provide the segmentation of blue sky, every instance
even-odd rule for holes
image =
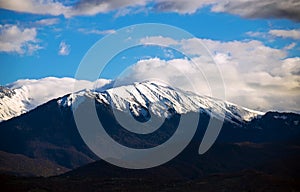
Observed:
[[[35,79],[52,76],[57,77],[74,77],[81,61],[86,52],[99,40],[107,35],[111,35],[120,29],[134,24],[151,23],[160,23],[175,26],[189,32],[196,38],[206,43],[216,61],[224,64],[224,79],[227,89],[229,100],[238,103],[243,101],[248,93],[253,97],[257,95],[257,100],[252,100],[248,102],[260,103],[261,108],[272,108],[271,102],[277,102],[284,96],[289,97],[293,101],[288,105],[282,105],[281,109],[298,110],[298,106],[292,107],[299,103],[299,79],[300,69],[299,65],[300,48],[299,44],[300,36],[300,26],[299,5],[293,4],[293,1],[288,1],[283,4],[275,0],[268,0],[263,2],[255,0],[248,0],[249,4],[239,0],[234,1],[192,0],[184,3],[178,0],[144,0],[122,1],[111,0],[73,1],[47,1],[25,0],[21,2],[16,0],[7,1],[0,0],[0,68],[0,84],[4,85],[20,79]],[[119,54],[114,58],[101,77],[114,79],[127,67],[132,66],[143,65],[147,62],[165,62],[164,66],[168,64],[170,60],[178,61],[186,56],[178,52],[170,50],[171,56],[167,54],[168,49],[155,46],[142,46]],[[235,82],[242,82],[241,89],[245,89],[245,95],[240,95],[233,92]],[[267,94],[277,93],[286,91],[288,95],[281,95],[276,98],[268,98]],[[134,71],[139,68],[134,66],[132,72],[140,73],[143,71]],[[258,95],[261,90],[265,90],[266,95]],[[133,79],[138,80],[137,75],[133,74]],[[263,84],[258,80],[269,80]],[[232,74],[239,74],[232,80]],[[281,13],[282,8],[287,14]],[[107,49],[114,45],[107,45]],[[257,104],[254,108],[260,108]],[[261,59],[257,61],[258,55]],[[284,65],[284,70],[280,68]]]

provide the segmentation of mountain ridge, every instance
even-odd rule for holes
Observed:
[[[177,88],[174,88],[162,83],[153,81],[145,81],[143,82],[138,82],[128,85],[124,85],[100,91],[86,90],[77,92],[70,95],[59,100],[59,103],[63,106],[70,106],[74,104],[76,106],[86,98],[94,98],[99,102],[108,104],[119,110],[124,111],[131,112],[137,115],[144,109],[145,109],[160,117],[167,117],[168,109],[171,108],[175,110],[178,114],[184,114],[188,112],[200,112],[200,110],[204,110],[212,115],[214,115],[219,118],[223,118],[224,114],[227,120],[233,119],[239,121],[249,121],[254,118],[263,115],[265,113],[238,106],[229,102],[207,96],[202,96],[189,91],[185,91]]]

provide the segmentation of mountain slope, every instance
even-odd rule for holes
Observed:
[[[46,159],[37,159],[28,157],[24,155],[18,154],[14,154],[1,151],[0,152],[0,172],[2,173],[15,175],[22,176],[46,176],[59,175],[69,170],[52,162]]]

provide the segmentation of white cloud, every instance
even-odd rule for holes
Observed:
[[[62,41],[59,46],[59,49],[58,54],[64,56],[69,55],[69,54],[71,50],[71,46],[67,44],[63,41]]]
[[[266,38],[269,36],[264,32],[258,32],[248,31],[250,32],[246,32],[246,35],[251,37]]]
[[[249,70],[253,71],[268,70],[271,64],[273,66],[280,61],[286,57],[287,55],[286,51],[279,49],[272,48],[264,45],[261,41],[254,40],[246,41],[231,41],[227,42],[215,41],[207,39],[203,39],[199,41],[201,41],[206,45],[211,52],[216,54],[220,53],[224,53],[230,55],[230,62],[235,63],[236,67],[241,72],[248,72]],[[190,49],[197,55],[197,50],[191,46]],[[184,45],[185,47],[189,48],[189,39]],[[195,40],[190,41],[197,41],[197,39],[193,39]]]
[[[152,37],[147,37],[140,39],[140,43],[146,45],[153,45],[151,44],[162,46],[176,45],[178,43],[177,41],[173,39],[168,37],[158,36],[150,36]]]
[[[6,9],[21,12],[46,15],[55,15],[53,16],[63,15],[68,18],[73,16],[82,15],[95,15],[101,13],[107,13],[107,12],[124,8],[129,7],[144,6],[147,0],[137,0],[133,1],[129,0],[121,0],[123,1],[115,0],[87,0],[77,1],[73,4],[65,5],[57,1],[51,0],[21,0],[23,1],[15,0],[9,0],[11,1],[4,0],[0,0],[0,7]]]
[[[197,10],[202,8],[215,2],[213,1],[215,0],[204,0],[200,1],[198,0],[184,1],[180,0],[157,0],[156,2],[155,9],[159,10],[160,11],[164,11],[177,12],[183,14],[191,14],[196,12]]]
[[[63,78],[47,77],[39,80],[29,79],[19,80],[6,86],[15,90],[16,94],[11,97],[13,98],[6,98],[4,103],[2,102],[0,106],[0,114],[4,115],[0,117],[0,121],[9,119],[16,116],[20,115],[25,112],[29,111],[44,103],[49,101],[66,95],[70,93],[79,91],[83,89],[95,89],[102,90],[112,86],[112,80],[100,79],[94,82],[83,80],[76,80],[72,78]]]
[[[115,30],[111,29],[107,30],[104,30],[90,29],[81,28],[77,30],[80,32],[81,32],[85,34],[92,34],[103,35],[112,34],[116,32]]]
[[[63,4],[55,1],[49,0],[45,1],[41,0],[21,0],[23,1],[15,0],[8,0],[10,1],[4,0],[0,0],[0,7],[5,9],[12,10],[20,12],[23,12],[37,14],[42,14],[55,15],[55,16],[63,14],[67,14],[71,11],[69,7],[64,6]]]
[[[146,4],[147,0],[133,0],[135,1],[129,0],[121,0],[123,1],[117,0],[82,0],[84,1],[79,1],[79,3],[75,4],[70,15],[70,16],[77,15],[95,15],[99,13],[107,13],[107,12],[126,8],[127,7],[133,7],[142,6]]]
[[[37,43],[38,41],[36,37],[37,36],[37,32],[35,28],[23,28],[25,29],[20,28],[16,25],[0,25],[0,51],[2,52],[6,52],[22,54],[28,53],[26,54],[30,54],[42,48]]]
[[[298,30],[293,29],[295,30],[271,30],[270,29],[269,34],[276,37],[286,38],[289,38],[299,40],[300,38],[300,32],[299,28]]]
[[[42,19],[35,22],[35,24],[39,25],[43,25],[48,26],[57,24],[59,21],[59,19],[57,18],[51,18],[49,19]]]
[[[162,60],[158,58],[152,58],[148,59],[144,59],[139,61],[134,65],[126,70],[117,82],[123,84],[128,84],[134,82],[139,82],[147,80],[155,80],[162,81],[171,85],[175,87],[196,92],[198,88],[201,88],[201,94],[210,95],[210,88],[205,81],[205,77],[199,75],[197,68],[190,60],[186,59],[180,59]],[[191,81],[197,82],[197,87],[193,87]]]
[[[93,83],[89,81],[81,80],[76,80],[72,78],[62,78],[48,77],[39,80],[29,79],[25,79],[19,80],[11,84],[7,85],[9,87],[15,89],[22,89],[28,92],[28,97],[32,98],[32,103],[30,103],[34,106],[37,106],[46,102],[52,99],[60,97],[70,93],[73,92],[74,87],[74,86],[76,82],[77,89],[75,90],[74,91],[78,91],[85,88],[91,88],[93,87]]]
[[[70,93],[79,91],[83,89],[100,89],[105,86],[109,86],[112,82],[111,80],[103,79],[99,79],[94,82],[89,81],[85,80],[77,80],[73,78],[67,78],[69,77],[61,78],[52,77],[43,78],[38,80],[32,79],[22,79],[8,85],[7,86],[13,89],[22,89],[27,91],[29,95],[28,96],[33,100],[31,104],[37,106],[48,101],[65,95]]]
[[[297,46],[298,45],[294,42],[288,45],[283,48],[285,50],[291,50]]]
[[[175,0],[155,0],[156,4],[155,8],[160,11],[176,12],[183,14],[191,14],[204,7],[211,6],[211,11],[216,12],[224,12],[237,15],[244,17],[251,18],[284,18],[291,19],[296,21],[300,21],[300,5],[298,1],[292,0],[281,1],[275,0],[263,0],[265,1],[257,0],[200,0],[202,1],[196,0],[187,1]]]
[[[23,12],[38,14],[59,15],[64,15],[66,18],[79,15],[95,15],[101,13],[105,13],[117,10],[117,15],[120,16],[131,13],[138,8],[142,8],[145,10],[151,10],[172,12],[176,12],[182,14],[192,14],[204,7],[211,6],[211,11],[216,12],[224,12],[250,18],[285,18],[297,21],[300,21],[300,5],[298,1],[294,0],[279,1],[277,0],[263,0],[265,1],[257,0],[191,0],[187,1],[177,0],[101,0],[85,0],[75,1],[75,3],[63,4],[57,1],[51,0],[41,1],[43,0],[21,0],[23,1],[15,0],[0,0],[0,7],[6,9]]]
[[[299,1],[295,0],[287,0],[283,1],[273,0],[262,0],[264,1],[258,0],[214,0],[214,3],[212,7],[212,12],[224,12],[233,14],[249,18],[284,18],[293,20],[300,21],[300,6]]]
[[[234,41],[224,42],[207,39],[199,39],[195,38],[178,41],[176,46],[180,45],[179,49],[193,56],[192,60],[196,62],[196,66],[190,61],[186,59],[172,59],[167,61],[156,58],[153,58],[139,61],[125,73],[128,82],[149,79],[157,79],[169,82],[180,88],[195,91],[191,85],[195,84],[196,90],[199,94],[211,95],[211,89],[217,90],[221,83],[217,81],[220,74],[216,72],[212,60],[203,56],[205,48],[200,44],[202,43],[209,49],[215,62],[218,63],[224,82],[226,90],[226,99],[234,103],[251,108],[265,111],[270,110],[275,110],[300,111],[300,70],[299,65],[300,57],[287,58],[287,49],[277,49],[266,46],[262,42],[254,40],[250,41]],[[168,39],[164,40],[160,39],[163,42],[173,42]],[[149,37],[148,39],[157,39]]]

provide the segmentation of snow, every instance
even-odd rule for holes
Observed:
[[[277,115],[273,117],[276,119],[284,119],[284,120],[288,118],[287,116],[283,115]]]
[[[236,120],[241,121],[249,121],[255,117],[263,115],[264,113],[252,110],[227,102],[206,96],[201,96],[191,92],[187,92],[179,89],[172,88],[164,84],[150,81],[139,83],[135,83],[131,85],[121,86],[108,89],[104,92],[94,91],[84,91],[77,93],[75,93],[65,99],[71,102],[64,102],[64,106],[78,105],[77,102],[82,102],[78,100],[77,101],[78,95],[87,97],[94,98],[99,102],[109,104],[116,109],[127,112],[130,111],[137,115],[141,113],[141,108],[146,108],[154,114],[161,117],[168,117],[169,115],[168,109],[173,108],[177,113],[182,114],[193,112],[205,111],[209,114],[221,119],[225,114],[225,118],[230,121]]]

